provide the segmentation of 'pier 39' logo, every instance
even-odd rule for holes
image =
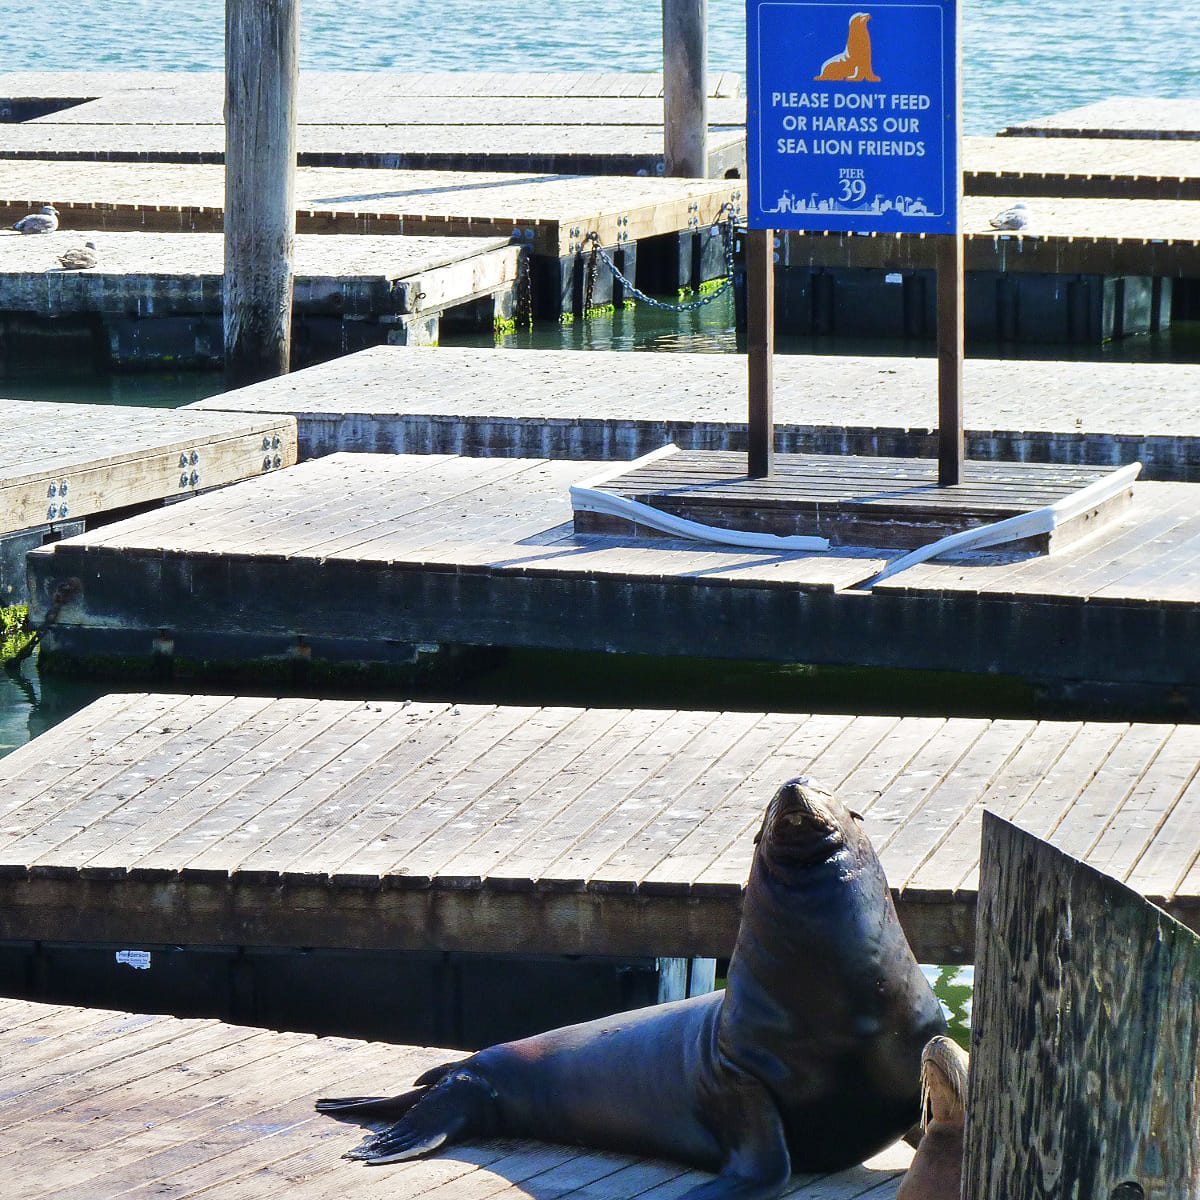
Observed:
[[[858,4],[748,0],[750,222],[751,227],[866,232],[953,232],[957,222],[956,25],[952,0]]]

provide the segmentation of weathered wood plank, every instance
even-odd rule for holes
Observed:
[[[1200,939],[1115,880],[997,817],[985,816],[977,940],[980,951],[973,1008],[969,1112],[964,1157],[963,1194],[971,1196],[1074,1197],[1126,1196],[1162,1200],[1196,1193],[1200,1179]]]
[[[1121,97],[1095,102],[1060,113],[1010,126],[1002,132],[1006,135],[1045,136],[1091,138],[1178,139],[1194,140],[1200,137],[1200,115],[1195,99],[1158,99],[1143,97],[1127,98]]]
[[[0,938],[143,943],[190,939],[205,944],[309,945],[317,925],[324,945],[347,947],[721,957],[729,951],[765,798],[785,777],[809,773],[837,790],[866,818],[917,953],[931,961],[968,957],[980,820],[985,807],[1014,815],[1058,843],[1130,870],[1186,919],[1200,926],[1200,893],[1178,887],[1197,857],[1195,732],[1190,726],[1065,724],[955,719],[552,708],[149,695],[101,701],[0,762],[4,825],[0,851]]]
[[[742,357],[708,354],[659,355],[650,374],[636,354],[592,350],[585,360],[568,350],[505,354],[474,348],[440,347],[437,354],[405,347],[378,347],[316,366],[281,381],[213,396],[192,407],[295,415],[305,459],[340,451],[428,453],[585,459],[632,459],[672,442],[687,450],[745,450],[746,364]],[[1200,367],[1186,364],[1134,364],[967,359],[967,458],[1119,465],[1142,460],[1146,479],[1200,480]],[[776,356],[776,446],[779,451],[929,457],[935,454],[934,360],[910,357]]]
[[[0,1100],[0,1124],[7,1136],[0,1158],[14,1170],[32,1154],[45,1159],[36,1177],[22,1170],[22,1195],[43,1200],[175,1197],[179,1200],[214,1194],[230,1200],[272,1200],[284,1191],[295,1200],[338,1200],[350,1190],[367,1199],[507,1200],[530,1195],[578,1200],[633,1200],[634,1196],[667,1199],[706,1178],[677,1164],[632,1158],[583,1148],[498,1140],[462,1145],[431,1159],[370,1171],[339,1158],[358,1131],[312,1113],[313,1097],[332,1090],[392,1092],[430,1066],[458,1057],[457,1052],[249,1030],[213,1022],[70,1010],[6,1000],[0,1003],[0,1040],[10,1031],[21,1035],[7,1056],[9,1070],[19,1075],[44,1046],[58,1045],[59,1055],[43,1075],[36,1103],[8,1092]],[[798,1200],[843,1200],[866,1195],[882,1200],[892,1197],[912,1154],[900,1143],[863,1165],[831,1176],[794,1178],[786,1194]],[[89,1038],[65,1045],[57,1034],[66,1022],[85,1023]]]
[[[569,485],[595,476],[597,464],[509,459],[484,464],[508,474],[495,498],[476,459],[430,464],[422,456],[334,455],[197,499],[184,524],[175,514],[145,514],[111,529],[62,541],[29,554],[35,620],[42,620],[63,580],[81,581],[44,644],[49,653],[149,655],[167,628],[180,659],[242,659],[250,637],[261,654],[289,654],[300,636],[320,643],[319,655],[336,658],[347,630],[355,631],[354,658],[396,642],[516,646],[886,666],[1015,674],[1049,689],[1184,712],[1197,703],[1197,662],[1177,649],[1199,635],[1200,601],[1196,576],[1186,565],[1137,597],[1099,595],[1077,571],[1096,543],[1080,541],[1059,552],[1055,574],[1032,596],[1021,591],[1022,576],[1041,561],[1003,553],[975,553],[946,566],[925,563],[864,589],[895,552],[847,546],[820,553],[769,554],[699,543],[569,534]],[[1111,525],[1113,538],[1149,524],[1167,506],[1186,501],[1187,484],[1139,483],[1131,507]],[[251,506],[271,515],[271,541],[252,529],[213,548],[223,520],[243,514]],[[415,495],[404,483],[414,466],[440,474],[425,494]],[[371,497],[371,504],[339,509],[353,496]],[[713,635],[735,621],[738,638]],[[321,497],[330,508],[327,518],[312,506]]]
[[[1200,201],[1041,197],[1034,203],[1035,218],[1024,232],[998,233],[991,225],[991,218],[1021,197],[968,195],[963,199],[963,225],[966,271],[997,271],[1058,275],[1067,271],[1103,275],[1132,275],[1193,278],[1200,270]],[[788,267],[881,268],[896,271],[934,268],[935,245],[927,239],[905,235],[791,234],[783,238],[783,261]]]
[[[606,246],[712,224],[728,205],[738,206],[743,185],[737,180],[695,180],[606,176],[564,176],[515,173],[307,168],[297,170],[296,193],[298,231],[514,237],[538,254],[559,257],[577,253],[581,237],[594,230]],[[213,165],[145,163],[84,163],[19,160],[6,163],[0,188],[0,220],[10,212],[23,216],[32,204],[52,201],[61,209],[62,228],[194,232],[219,230],[224,200],[224,167]]]
[[[297,439],[294,420],[283,416],[269,417],[127,407],[103,407],[0,399],[0,416],[7,432],[0,454],[0,535],[40,529],[47,533],[67,522],[99,517],[126,507],[195,496],[196,491],[266,474],[296,461]],[[23,571],[0,582],[6,596],[24,599],[26,588]]]
[[[300,101],[303,109],[356,94],[438,97],[538,97],[661,96],[664,87],[661,72],[568,72],[558,71],[524,72],[441,71],[395,72],[328,71],[304,69],[300,74]],[[0,72],[0,98],[98,98],[131,91],[177,92],[182,90],[220,97],[223,85],[222,72],[188,72],[182,78],[179,72],[153,71],[25,71]],[[741,96],[741,76],[730,72],[709,72],[709,96]]]

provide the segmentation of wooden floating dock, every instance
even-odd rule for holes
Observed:
[[[25,553],[56,537],[78,532],[140,506],[159,504],[295,464],[297,449],[296,425],[293,418],[276,415],[257,416],[126,407],[61,404],[0,399],[5,438],[0,446],[0,597],[3,603],[23,602],[26,597]]]
[[[1007,674],[1029,680],[1050,697],[1200,711],[1200,660],[1180,650],[1200,639],[1200,516],[1190,484],[1139,484],[1130,511],[1107,532],[1048,558],[996,555],[912,568],[872,591],[862,588],[896,553],[857,548],[813,554],[728,550],[709,545],[572,534],[568,487],[598,475],[597,463],[395,455],[334,455],[197,500],[181,511],[147,515],[33,552],[29,557],[34,621],[40,621],[63,580],[83,581],[43,644],[51,656],[146,660],[168,640],[181,671],[191,662],[296,656],[380,661],[414,643],[490,645]]]
[[[748,478],[744,453],[676,450],[633,463],[628,469],[590,486],[599,495],[634,502],[664,514],[716,528],[777,535],[823,537],[836,547],[859,546],[917,549],[939,539],[1056,504],[1113,476],[1108,468],[1026,463],[973,463],[959,484],[939,487],[936,460],[836,455],[775,454],[769,478]],[[1088,508],[1048,532],[1012,540],[1003,549],[1049,553],[1107,526],[1132,500],[1132,482],[1122,483],[1115,476],[1112,489]],[[575,503],[573,526],[577,533],[609,533],[640,537],[668,537],[639,519]]]
[[[9,329],[9,352],[39,359],[62,354],[65,337],[80,342],[82,352],[109,368],[155,365],[218,367],[223,359],[222,304],[224,238],[218,234],[113,233],[108,231],[62,230],[48,236],[26,237],[16,233],[0,233],[0,327]],[[295,272],[296,360],[309,362],[376,343],[425,344],[437,341],[441,316],[471,307],[469,317],[491,326],[513,314],[522,250],[506,238],[304,235],[297,238]],[[90,239],[96,244],[99,263],[93,270],[63,271],[58,256]],[[40,322],[35,331],[27,329],[30,320]]]
[[[1088,199],[1039,197],[1030,201],[1031,221],[1025,232],[1005,233],[992,229],[989,218],[1017,201],[1018,197],[967,196],[962,207],[967,277],[965,297],[967,336],[993,342],[1098,343],[1139,333],[1158,332],[1170,326],[1174,282],[1200,279],[1200,201]],[[910,235],[791,234],[780,234],[776,308],[778,327],[794,333],[933,338],[936,326],[933,240]]]
[[[503,124],[301,125],[298,129],[298,162],[300,166],[325,167],[557,173],[587,175],[662,175],[664,171],[664,140],[659,102],[659,123],[598,125],[512,121]],[[219,163],[224,161],[224,126],[209,124],[88,125],[65,123],[0,124],[0,159],[40,159],[118,162]],[[708,133],[709,178],[745,176],[746,138],[744,127],[712,127]]]
[[[441,97],[392,91],[385,95],[372,90],[369,81],[362,87],[351,87],[334,96],[325,96],[308,103],[302,94],[297,105],[298,126],[380,126],[561,125],[585,127],[661,126],[664,118],[661,98],[620,96],[602,97],[573,96],[489,97],[463,95]],[[213,92],[185,85],[175,90],[122,93],[69,108],[31,122],[27,126],[76,124],[82,126],[223,125],[224,89]],[[709,121],[716,127],[745,126],[745,100],[740,98],[709,98]]]
[[[198,409],[290,414],[298,420],[301,459],[343,451],[602,460],[634,459],[672,442],[687,450],[744,450],[746,443],[746,361],[740,356],[715,354],[658,354],[650,372],[642,355],[613,351],[513,351],[441,346],[437,352],[382,346],[196,403]],[[1118,466],[1141,460],[1144,479],[1200,481],[1200,366],[1183,364],[966,360],[966,442],[968,459]],[[935,359],[779,355],[774,359],[776,446],[780,452],[933,458],[937,455]]]
[[[966,193],[984,195],[1200,200],[1200,147],[1177,141],[1055,137],[1024,138],[970,137],[964,139],[964,185]],[[0,129],[0,148],[4,145],[3,135],[9,131]]]
[[[533,279],[535,310],[543,316],[583,310],[585,291],[584,238],[594,231],[641,287],[663,291],[727,273],[720,237],[709,237],[711,227],[742,201],[741,181],[456,172],[356,170],[301,168],[297,172],[296,188],[299,232],[503,237],[528,248],[539,260]],[[82,163],[23,160],[7,163],[0,186],[0,224],[11,223],[38,204],[55,203],[65,229],[132,230],[191,233],[221,229],[225,171],[219,166],[162,164]],[[593,304],[618,301],[607,269],[597,273]]]
[[[352,93],[367,103],[395,97],[589,97],[662,98],[663,78],[660,72],[587,71],[583,72],[351,71],[301,70],[299,91],[304,113]],[[34,118],[17,114],[16,103],[52,102],[62,107],[132,93],[149,91],[178,93],[182,89],[220,99],[224,90],[224,72],[104,71],[55,72],[14,71],[0,73],[0,113],[5,121],[22,121]],[[731,72],[709,72],[708,95],[712,99],[735,98],[743,94],[741,75]]]
[[[967,270],[1064,274],[1139,275],[1200,277],[1200,203],[1188,201],[1044,198],[1031,203],[1030,227],[1024,232],[1000,232],[991,227],[989,218],[1021,198],[1010,196],[971,196],[964,199],[963,224]],[[926,268],[934,264],[933,245],[927,238],[905,235],[789,234],[785,234],[785,265]]]
[[[1200,99],[1152,99],[1140,98],[1114,98],[1096,102],[1050,116],[1010,126],[1003,130],[1003,136],[1017,136],[1181,140],[1200,140]]]
[[[301,125],[297,131],[301,166],[455,170],[534,171],[600,175],[662,174],[663,140],[660,126],[629,126],[541,125]],[[1200,161],[1188,143],[1067,138],[1037,139],[966,137],[964,183],[967,194],[1200,200]],[[224,161],[224,130],[219,125],[92,125],[42,122],[0,125],[0,158],[128,162],[216,163]],[[745,128],[714,127],[709,131],[710,177],[745,173]]]
[[[298,127],[299,165],[319,167],[553,172],[600,175],[654,175],[663,173],[661,113],[655,122],[646,109],[646,124],[557,123],[514,119],[497,123],[303,124]],[[967,194],[1200,200],[1200,160],[1189,143],[1107,139],[966,137],[964,144],[964,187]],[[224,128],[218,124],[96,124],[48,120],[21,124],[0,124],[0,158],[127,162],[221,163],[224,155]],[[709,177],[745,176],[746,146],[744,124],[714,125],[709,132]]]
[[[207,1021],[2,1001],[0,1005],[0,1042],[6,1054],[0,1120],[10,1152],[37,1170],[21,1169],[22,1200],[141,1200],[168,1195],[175,1200],[216,1197],[222,1200],[323,1200],[350,1195],[367,1200],[481,1200],[671,1200],[709,1177],[677,1164],[546,1143],[492,1139],[456,1146],[431,1159],[370,1169],[340,1158],[362,1135],[356,1127],[314,1113],[313,1100],[334,1090],[393,1092],[428,1068],[462,1056],[454,1051],[270,1032]],[[892,1200],[913,1153],[901,1142],[856,1168],[825,1176],[796,1176],[785,1194],[795,1200]]]
[[[0,843],[0,940],[82,943],[329,948],[537,955],[725,957],[732,949],[758,827],[767,801],[782,780],[806,772],[837,790],[862,817],[885,867],[906,933],[921,962],[972,961],[982,812],[995,811],[1124,882],[1194,928],[1200,928],[1200,727],[1189,725],[522,707],[437,703],[131,694],[107,696],[0,761],[5,817]]]

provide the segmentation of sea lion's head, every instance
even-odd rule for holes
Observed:
[[[789,780],[779,788],[770,802],[761,828],[755,840],[761,854],[783,863],[806,866],[827,861],[844,850],[857,850],[867,838],[860,826],[861,817],[846,807],[837,797],[806,775]]]

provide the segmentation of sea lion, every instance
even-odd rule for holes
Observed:
[[[945,1025],[938,1002],[911,953],[895,913],[882,868],[858,820],[835,797],[804,777],[787,783],[774,795],[761,825],[726,990],[582,1024],[490,1048],[422,1074],[413,1090],[392,1098],[318,1100],[318,1110],[352,1118],[401,1118],[347,1155],[373,1164],[421,1156],[452,1142],[487,1136],[527,1137],[679,1160],[720,1174],[681,1200],[763,1200],[780,1194],[793,1170],[835,1170],[861,1161],[903,1134],[918,1119],[920,1050]]]
[[[922,1134],[914,1159],[898,1190],[896,1200],[960,1200],[968,1069],[967,1054],[948,1037],[939,1036],[932,1039],[923,1051],[921,1064]]]
[[[842,53],[825,61],[819,75],[813,78],[817,81],[864,82],[881,82],[880,78],[873,72],[871,38],[867,27],[871,14],[860,12],[850,18],[846,47]]]

